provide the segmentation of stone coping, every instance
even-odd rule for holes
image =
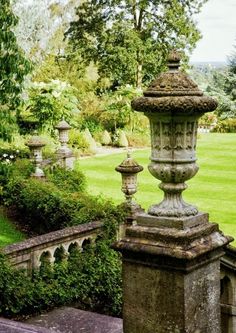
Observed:
[[[0,333],[57,333],[57,332],[51,329],[49,331],[49,329],[31,325],[18,322],[11,320],[0,318]]]
[[[225,254],[221,259],[221,265],[226,268],[227,268],[233,272],[236,273],[236,247],[234,247],[230,245],[229,245],[224,248]]]
[[[123,323],[122,319],[87,311],[77,309],[70,307],[62,307],[54,310],[46,314],[41,315],[36,317],[31,318],[26,322],[36,326],[43,327],[54,330],[58,333],[123,333]]]
[[[42,235],[27,239],[27,240],[12,244],[7,246],[3,248],[3,252],[8,255],[8,254],[12,254],[19,251],[25,250],[39,246],[43,244],[45,244],[59,240],[61,241],[71,236],[74,236],[78,234],[82,234],[97,230],[101,228],[102,226],[102,222],[97,221],[83,224],[77,226],[69,227],[59,230]]]

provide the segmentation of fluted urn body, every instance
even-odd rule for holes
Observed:
[[[189,180],[197,173],[198,169],[196,162],[196,146],[198,123],[198,119],[205,113],[215,110],[217,106],[217,102],[210,97],[204,96],[195,83],[184,73],[179,70],[180,60],[178,53],[174,52],[169,56],[168,63],[168,71],[160,75],[150,86],[144,94],[144,96],[136,99],[132,102],[132,107],[137,111],[142,111],[150,119],[151,137],[151,154],[149,168],[152,175],[161,181],[160,187],[164,192],[164,200],[160,203],[150,207],[148,213],[157,216],[178,217],[198,215],[198,211],[196,207],[185,202],[182,198],[182,191],[187,188],[185,181]]]
[[[67,144],[69,140],[69,132],[71,128],[71,127],[65,120],[61,120],[55,127],[57,130],[58,128],[59,134],[59,141],[61,145],[61,146],[57,153],[60,154],[72,153],[71,152],[71,151],[67,146]]]

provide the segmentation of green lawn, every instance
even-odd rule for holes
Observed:
[[[24,239],[25,237],[22,233],[17,230],[16,229],[12,223],[6,218],[1,210],[0,211],[0,247],[17,242],[18,242]]]
[[[236,238],[236,134],[217,134],[201,134],[198,143],[197,153],[200,169],[196,177],[188,182],[189,188],[185,191],[184,196],[186,201],[194,203],[202,211],[209,212],[211,221],[219,223],[221,228],[226,234],[230,234]],[[112,198],[115,203],[119,203],[123,201],[123,196],[120,189],[121,185],[121,176],[114,169],[125,157],[125,153],[112,155],[96,157],[85,159],[81,159],[78,163],[80,169],[87,175],[88,189],[91,194],[102,194],[107,197]],[[151,204],[159,202],[162,198],[162,192],[158,187],[158,181],[147,171],[147,165],[149,162],[150,149],[135,151],[132,156],[144,167],[144,171],[138,175],[139,189],[135,199],[145,208],[149,207]]]

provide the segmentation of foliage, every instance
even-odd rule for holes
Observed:
[[[1,28],[0,35],[0,84],[0,139],[9,140],[12,138],[12,134],[16,131],[15,120],[15,116],[14,112],[21,102],[20,94],[21,94],[25,77],[30,71],[31,67],[29,61],[26,60],[22,51],[18,45],[14,32],[16,26],[18,21],[17,17],[13,14],[10,3],[10,0],[1,0],[0,23]]]
[[[236,102],[233,98],[233,93],[230,92],[230,82],[234,82],[233,76],[230,72],[230,67],[223,67],[215,68],[210,66],[205,66],[201,68],[197,68],[193,70],[191,74],[198,84],[203,91],[207,94],[217,99],[218,103],[218,106],[215,114],[221,119],[231,118],[236,116]]]
[[[62,189],[70,193],[77,192],[81,192],[85,191],[86,185],[86,180],[84,175],[81,171],[77,170],[71,170],[63,168],[57,167],[52,171],[52,172],[47,174],[47,178],[60,189]]]
[[[119,147],[128,147],[129,144],[125,133],[123,130],[119,130],[115,133],[114,144],[117,145]]]
[[[64,174],[62,170],[59,169],[55,171],[55,175],[50,175],[48,181],[44,182],[34,179],[29,179],[18,176],[14,172],[14,177],[10,177],[4,187],[3,196],[5,205],[13,206],[19,217],[20,222],[24,223],[24,225],[28,225],[29,230],[40,234],[60,229],[69,226],[83,223],[108,217],[111,219],[118,216],[119,212],[112,203],[101,198],[91,196],[83,192],[85,186],[84,181],[84,177],[80,172],[67,170]]]
[[[82,150],[82,152],[87,151],[89,147],[89,143],[87,141],[84,137],[83,133],[80,130],[76,129],[71,129],[69,133],[69,144],[74,148]]]
[[[33,118],[37,120],[37,125],[39,130],[42,131],[43,130],[49,133],[54,134],[55,128],[54,128],[57,123],[64,118],[72,124],[75,123],[75,116],[79,114],[78,105],[78,101],[74,94],[74,89],[70,85],[65,82],[62,82],[58,80],[53,80],[48,83],[43,82],[35,83],[37,82],[32,83],[30,87],[28,92],[29,96],[21,113],[21,117],[24,117],[25,121],[27,121],[27,118]]]
[[[20,159],[21,155],[20,152],[10,152],[8,151],[1,154],[0,159],[0,203],[2,203],[2,198],[4,195],[6,187],[9,181],[14,177],[28,177],[31,173],[33,170],[33,166],[29,160],[25,159]]]
[[[236,109],[236,70],[236,52],[235,50],[231,57],[229,57],[229,70],[228,75],[226,80],[225,89],[226,93],[230,95],[232,100],[234,101],[235,109]],[[236,45],[235,48],[236,50]]]
[[[26,2],[25,0],[12,0],[14,13],[19,17],[19,22],[15,32],[19,43],[29,57],[35,62],[39,63],[49,52],[53,52],[57,53],[61,48],[62,50],[66,42],[63,42],[63,32],[67,29],[69,21],[73,19],[75,0],[68,0],[63,2],[59,2],[55,0],[44,0],[30,1]],[[62,34],[57,32],[63,30]]]
[[[86,128],[82,133],[83,137],[86,142],[88,146],[88,150],[93,153],[95,153],[97,148],[97,146],[96,142],[92,136],[88,128]]]
[[[9,264],[4,256],[0,253],[0,291],[1,295],[0,304],[0,316],[11,317],[22,315],[29,315],[58,306],[75,303],[83,308],[98,311],[112,315],[120,315],[121,311],[121,262],[118,254],[109,248],[112,238],[103,236],[96,244],[86,248],[82,253],[75,251],[70,256],[67,262],[58,262],[52,267],[48,264],[44,264],[39,271],[35,271],[32,277],[26,275],[24,271],[13,269]]]
[[[136,130],[132,132],[128,131],[126,131],[126,134],[128,142],[130,147],[146,147],[150,146],[150,136],[148,130],[148,128],[145,128],[143,125],[143,130],[140,126],[140,130]]]
[[[169,49],[174,47],[183,50],[192,50],[196,43],[200,37],[200,33],[196,28],[192,16],[193,13],[198,13],[202,5],[205,1],[200,0],[188,1],[184,0],[164,1],[118,1],[114,0],[107,2],[90,0],[81,2],[76,11],[78,19],[71,23],[67,35],[76,52],[80,53],[86,65],[93,61],[98,67],[98,72],[101,77],[107,77],[116,85],[121,85],[127,83],[140,87],[142,82],[149,82],[163,67],[164,60]]]
[[[127,85],[120,87],[115,91],[103,96],[104,104],[104,109],[100,116],[100,120],[105,128],[111,132],[115,132],[119,128],[124,128],[125,126],[129,127],[131,131],[135,129],[138,121],[139,117],[138,113],[133,111],[131,107],[131,101],[136,97],[141,95],[141,90],[133,88],[132,86]]]
[[[236,133],[236,120],[235,118],[231,119],[230,118],[218,122],[216,126],[212,129],[213,132],[226,133]]]
[[[211,112],[207,113],[206,113],[200,118],[199,122],[199,126],[208,126],[213,128],[217,123],[217,117],[215,113]]]

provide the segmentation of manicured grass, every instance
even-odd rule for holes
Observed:
[[[12,223],[8,220],[0,210],[0,247],[17,242],[18,242],[24,239],[25,237],[20,231],[16,230],[16,229]]]
[[[221,228],[226,234],[230,234],[236,238],[236,134],[213,134],[201,134],[198,143],[197,153],[200,169],[196,177],[188,182],[189,188],[184,193],[185,200],[198,206],[199,210],[210,213],[210,221],[219,223]],[[92,194],[101,194],[112,199],[115,203],[119,203],[124,200],[121,190],[121,176],[114,169],[125,157],[125,153],[83,159],[78,162],[78,166],[87,175],[88,191]],[[137,202],[145,208],[149,207],[151,204],[160,202],[162,198],[162,192],[158,187],[159,181],[153,178],[146,168],[149,162],[150,150],[150,149],[141,150],[134,152],[133,156],[139,164],[143,165],[145,170],[138,175],[139,189],[135,197]]]

